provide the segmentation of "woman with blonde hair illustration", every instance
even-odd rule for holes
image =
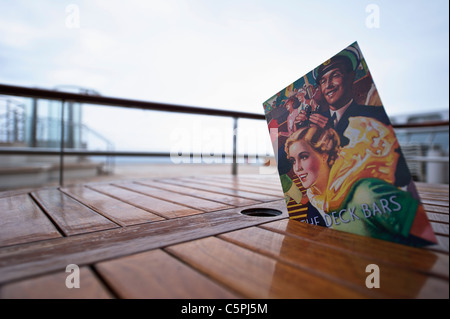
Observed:
[[[298,130],[289,137],[285,144],[286,157],[293,163],[293,170],[305,188],[311,205],[317,209],[325,221],[326,226],[353,233],[416,246],[422,246],[436,240],[430,227],[423,227],[428,223],[422,223],[425,213],[422,206],[413,195],[394,186],[395,180],[395,168],[400,155],[395,151],[399,146],[392,127],[366,117],[352,117],[344,134],[350,141],[347,146],[341,148],[339,136],[333,128],[322,128],[313,124]]]

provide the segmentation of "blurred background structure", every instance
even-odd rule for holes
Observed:
[[[261,148],[250,148],[262,140],[269,144],[268,134],[261,133],[256,136],[246,134],[245,129],[239,129],[238,122],[248,120],[256,121],[266,127],[265,115],[222,110],[188,107],[140,101],[103,97],[95,91],[82,89],[80,93],[61,92],[57,90],[40,90],[0,85],[0,92],[7,92],[15,96],[2,99],[1,110],[0,152],[2,156],[0,162],[1,189],[41,186],[112,179],[181,176],[200,174],[235,174],[239,172],[258,174],[277,174],[273,152],[261,152]],[[192,132],[185,132],[174,141],[170,152],[158,152],[151,148],[145,151],[116,150],[114,142],[83,123],[83,109],[94,106],[99,107],[106,104],[115,107],[130,108],[138,117],[143,108],[147,112],[159,111],[181,113],[185,117],[201,115],[223,120],[232,120],[228,129],[213,130],[198,127]],[[448,112],[442,111],[391,118],[414,180],[431,183],[448,183],[449,133]],[[227,139],[231,142],[231,151],[227,152],[219,141]],[[137,136],[138,139],[156,139],[160,133],[156,132],[154,136]]]
[[[202,173],[277,173],[266,165],[273,161],[273,152],[264,118],[262,103],[273,94],[356,40],[360,45],[388,114],[395,125],[397,134],[415,180],[433,183],[448,183],[448,143],[449,81],[448,46],[449,14],[448,1],[348,1],[344,4],[329,0],[313,1],[230,1],[224,2],[171,0],[95,1],[79,0],[54,2],[49,0],[28,1],[20,0],[0,3],[0,83],[3,87],[0,98],[0,188],[33,187],[81,181],[157,176],[175,176]],[[47,94],[35,95],[9,91],[8,87],[41,90]],[[128,105],[108,104],[107,99],[128,101]],[[72,100],[58,98],[57,94],[74,94]],[[141,101],[145,107],[134,106],[132,101]],[[188,107],[197,110],[190,114],[185,112]],[[183,113],[168,112],[181,107]],[[209,115],[215,109],[218,115]]]

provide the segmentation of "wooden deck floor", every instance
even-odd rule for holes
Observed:
[[[413,248],[289,220],[277,175],[242,175],[235,179],[230,175],[153,179],[87,184],[76,186],[0,193],[0,298],[358,298],[449,298],[449,187],[441,185],[416,184],[439,241],[438,245],[424,249]],[[380,269],[380,288],[368,289],[365,284],[367,264],[377,264]],[[65,270],[70,263],[80,266],[80,288],[67,288],[65,282],[70,273]],[[243,209],[260,207],[280,210],[283,214],[276,216],[248,216],[240,213]]]

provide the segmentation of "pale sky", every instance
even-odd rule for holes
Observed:
[[[241,111],[264,114],[261,103],[353,42],[357,40],[370,69],[388,115],[449,109],[449,5],[447,0],[381,1],[348,0],[344,1],[318,0],[229,0],[225,1],[201,0],[103,0],[56,1],[52,0],[1,0],[0,5],[0,83],[34,87],[51,88],[60,85],[77,85],[98,90],[103,96],[108,96]],[[379,11],[377,26],[366,23],[375,11],[368,11],[374,4]]]

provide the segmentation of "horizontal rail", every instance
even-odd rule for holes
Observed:
[[[22,87],[0,84],[0,94],[52,100],[70,101],[74,102],[92,104],[132,108],[170,112],[196,114],[237,118],[264,120],[265,118],[264,114],[251,113],[208,108],[187,106],[146,101],[120,98],[91,95],[87,95],[65,92],[43,89]]]
[[[194,153],[184,154],[180,155],[168,152],[150,152],[128,151],[95,151],[75,149],[69,149],[65,148],[63,154],[66,156],[106,156],[139,157],[186,157],[190,156],[195,157],[206,157],[211,158],[215,157],[232,158],[234,154],[208,155],[210,154]],[[58,156],[62,154],[59,149],[41,148],[15,147],[0,147],[0,154],[5,155],[29,155],[34,156],[51,155]],[[449,163],[449,156],[406,156],[407,160],[426,162],[436,162]],[[274,157],[270,155],[258,154],[244,154],[246,155],[235,154],[239,158],[263,158]]]
[[[53,100],[57,100],[70,101],[82,103],[141,109],[162,111],[169,112],[185,113],[218,116],[237,118],[241,118],[261,120],[265,120],[265,115],[263,114],[224,110],[208,108],[188,106],[156,102],[119,98],[101,96],[95,95],[81,94],[38,88],[30,88],[10,85],[0,84],[0,94],[25,97]],[[449,126],[449,120],[438,121],[419,123],[392,124],[394,128],[415,128],[424,127]]]
[[[63,102],[72,102],[108,106],[168,112],[182,113],[233,118],[234,122],[233,126],[236,133],[237,123],[237,119],[244,119],[265,120],[265,114],[251,113],[199,107],[188,106],[121,98],[107,97],[98,95],[80,94],[37,88],[30,88],[11,85],[0,84],[0,94],[11,96],[25,97],[38,99],[55,100]],[[58,155],[61,159],[60,184],[62,185],[63,168],[63,156],[124,156],[147,157],[172,157],[175,155],[168,152],[144,152],[122,151],[94,151],[70,149],[64,147],[62,140],[64,131],[62,129],[61,138],[61,146],[59,150],[55,149],[31,148],[5,147],[0,147],[0,154],[7,155]],[[393,124],[393,127],[397,129],[426,128],[436,128],[440,127],[444,128],[449,126],[449,120],[443,121],[419,123]],[[222,158],[233,157],[233,163],[232,171],[234,176],[236,173],[236,158],[245,158],[268,157],[267,155],[236,155],[236,136],[234,133],[233,140],[233,154],[229,155],[221,154]],[[448,156],[432,158],[425,156],[415,156],[407,159],[415,161],[441,162],[448,163]],[[194,158],[205,157],[213,158],[215,156],[211,156],[200,154],[194,154],[184,155],[177,156],[180,158],[193,156]],[[64,129],[63,121],[60,126]],[[63,112],[61,118],[64,118]]]
[[[396,124],[392,124],[393,127],[398,129],[403,128],[423,128],[438,127],[442,127],[449,126],[449,121],[447,120],[443,121],[434,121],[419,123],[412,123]]]
[[[63,154],[65,156],[106,156],[139,157],[175,157],[179,158],[186,157],[201,157],[212,158],[216,157],[227,158],[233,158],[234,154],[227,154],[213,155],[198,153],[181,154],[166,152],[150,152],[128,151],[95,151],[75,149],[69,149],[65,148]],[[58,149],[42,148],[14,147],[0,147],[0,154],[5,155],[22,155],[41,156],[45,155],[54,156],[60,156],[62,152]],[[256,154],[248,154],[242,155],[236,154],[236,157],[241,158],[254,158],[258,157],[265,158],[270,157],[270,155]]]
[[[432,162],[445,163],[449,163],[449,157],[443,156],[408,156],[407,155],[406,160],[422,162]]]

